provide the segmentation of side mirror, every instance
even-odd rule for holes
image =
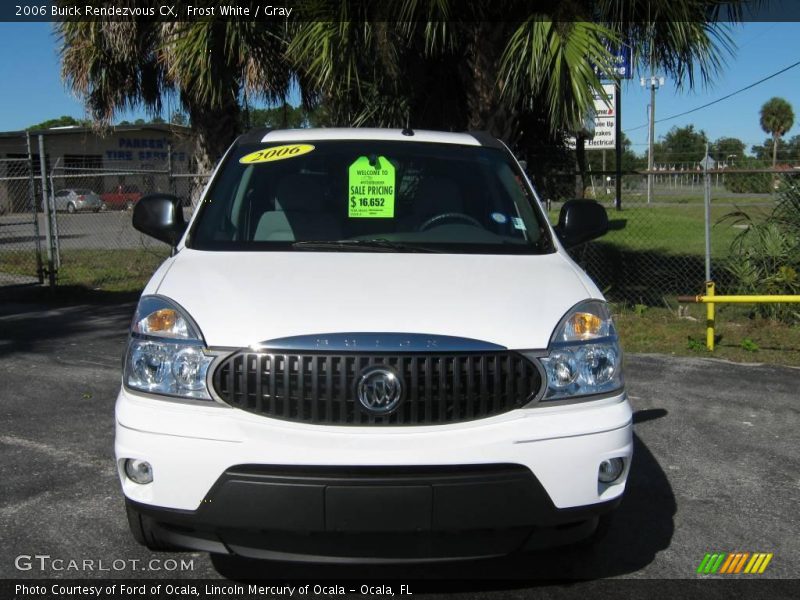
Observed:
[[[558,223],[555,228],[558,237],[564,247],[569,248],[582,244],[605,234],[609,228],[608,218],[605,208],[597,202],[589,200],[568,200],[561,208]]]
[[[186,230],[187,224],[184,217],[180,199],[168,194],[157,193],[144,196],[135,204],[132,219],[133,227],[145,234],[175,247]]]

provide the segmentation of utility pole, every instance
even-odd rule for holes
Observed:
[[[650,78],[640,78],[641,87],[649,86],[651,95],[649,109],[649,125],[648,156],[648,168],[647,191],[647,203],[650,204],[652,200],[653,185],[654,155],[655,115],[656,90],[665,83],[664,77],[659,77],[651,72]]]

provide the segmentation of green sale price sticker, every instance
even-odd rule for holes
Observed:
[[[349,186],[349,204],[348,217],[353,218],[393,218],[395,202],[395,169],[389,160],[382,156],[371,159],[363,155],[350,165],[348,182]]]

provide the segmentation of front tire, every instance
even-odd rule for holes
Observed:
[[[70,214],[74,214],[76,211],[75,205],[73,203],[69,203],[67,206],[67,212]]]

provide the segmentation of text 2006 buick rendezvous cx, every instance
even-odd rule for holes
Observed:
[[[263,558],[384,562],[491,556],[588,538],[622,498],[632,453],[631,409],[623,387],[621,352],[609,309],[598,289],[563,250],[607,230],[605,210],[593,201],[572,201],[563,206],[558,227],[551,228],[519,163],[502,143],[484,134],[460,134],[423,131],[310,129],[250,132],[237,140],[219,164],[191,221],[186,225],[178,198],[156,194],[138,201],[133,217],[135,227],[176,247],[145,288],[133,319],[116,410],[116,458],[131,527],[136,539],[153,549],[182,548]]]

